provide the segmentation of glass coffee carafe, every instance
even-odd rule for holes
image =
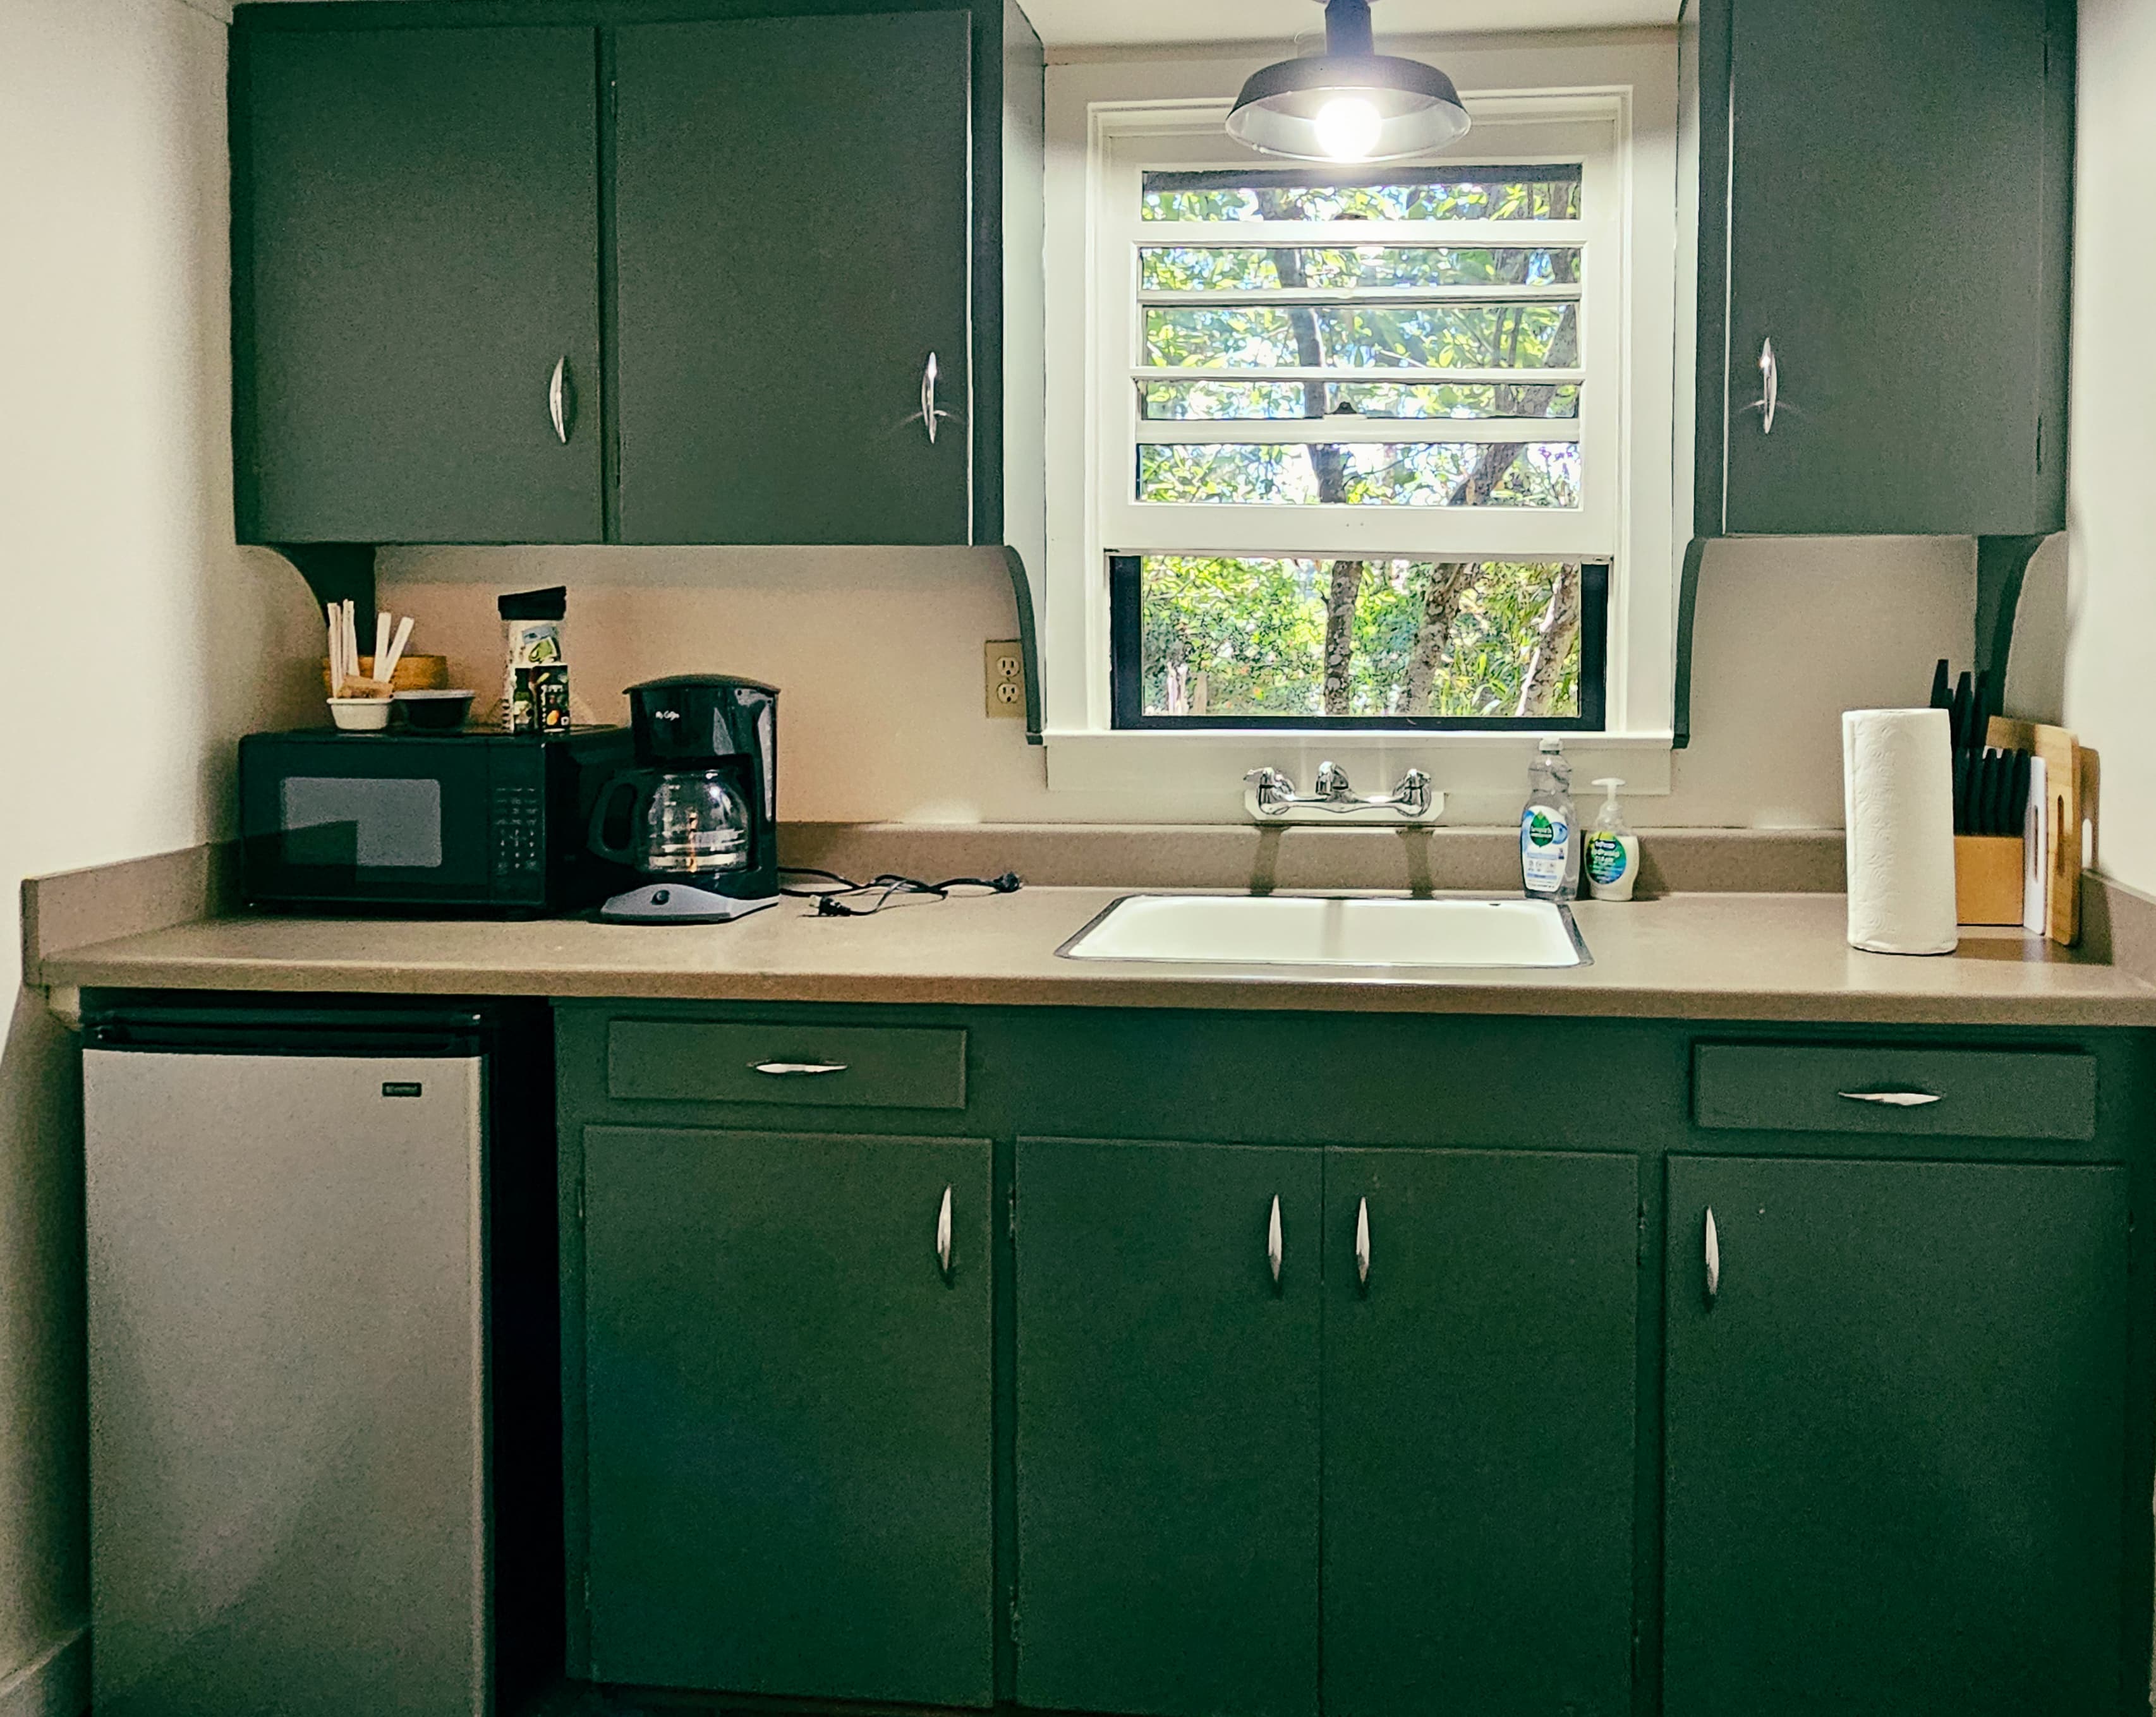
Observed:
[[[746,869],[752,861],[749,810],[726,774],[716,771],[663,774],[652,787],[634,839],[632,862],[638,869],[654,875],[715,876]]]
[[[607,900],[598,916],[612,922],[685,924],[721,923],[774,903],[779,895],[776,831],[776,690],[766,684],[729,677],[686,675],[644,683],[629,689],[637,766],[616,774],[600,787],[592,810],[590,849],[636,882]]]

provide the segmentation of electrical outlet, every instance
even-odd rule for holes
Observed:
[[[984,645],[984,674],[986,713],[991,718],[1011,717],[1024,718],[1027,712],[1021,646],[1017,641],[990,641]]]

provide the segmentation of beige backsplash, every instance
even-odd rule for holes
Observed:
[[[501,592],[567,583],[572,691],[581,718],[622,720],[627,684],[673,672],[737,672],[782,687],[780,811],[788,823],[1187,823],[1210,819],[1180,796],[1049,792],[1040,750],[1026,746],[1022,723],[984,715],[981,643],[1016,635],[1012,601],[998,551],[922,549],[486,548],[386,550],[382,558],[382,602],[420,617],[413,647],[449,655],[458,683],[498,697],[501,638],[494,600]],[[1921,700],[1938,655],[1966,663],[1971,648],[1974,553],[1966,539],[1720,542],[1709,551],[1698,609],[1692,748],[1676,757],[1672,792],[1633,803],[1634,822],[1650,827],[1833,828],[1841,823],[1839,714],[1845,708]],[[1510,795],[1485,802],[1455,797],[1445,820],[1454,826],[1507,821],[1515,804]]]

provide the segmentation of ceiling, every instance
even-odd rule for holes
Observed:
[[[1019,0],[1049,47],[1251,41],[1286,44],[1299,33],[1321,28],[1323,16],[1313,0]],[[1373,20],[1382,43],[1384,37],[1674,24],[1681,0],[1382,0],[1373,7]]]

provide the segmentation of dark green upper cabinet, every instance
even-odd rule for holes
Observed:
[[[1319,1702],[1319,1395],[1321,1153],[1306,1149],[1020,1139],[1017,1156],[1017,1700],[1027,1707],[1172,1717],[1316,1717]],[[1279,1280],[1268,1263],[1273,1201],[1281,1214]]]
[[[1701,238],[1697,533],[2035,536],[2064,529],[2073,28],[2072,0],[1707,0],[1700,17]],[[1776,393],[1770,425],[1763,362],[1771,344]]]
[[[593,1127],[583,1134],[583,1410],[589,1456],[587,1489],[589,1673],[604,1682],[948,1706],[992,1704],[993,1646],[990,1147],[985,1141]],[[937,1243],[947,1187],[952,1246],[945,1268]]]
[[[968,349],[971,18],[963,11],[864,17],[775,18],[623,28],[618,38],[617,250],[620,419],[620,540],[646,543],[964,542],[970,529],[972,382]]]
[[[1008,544],[1037,566],[1045,541],[1041,223],[1044,71],[1040,42],[1014,0],[801,0],[795,17],[784,0],[379,0],[239,5],[232,31],[236,509],[240,540],[286,544],[506,542]]]
[[[1423,1717],[1432,1712],[1606,1713],[1631,1709],[1639,1221],[1636,1159],[1630,1156],[1393,1150],[1329,1150],[1325,1161],[1327,1312],[1323,1343],[1323,1709],[1327,1717]]]
[[[235,31],[233,39],[236,506],[243,541],[597,542],[602,535],[597,41],[589,28]]]
[[[2148,1605],[2123,1606],[2123,1591],[2147,1592],[2145,1538],[2138,1575],[2128,1575],[2123,1520],[2148,1509],[2148,1483],[2128,1472],[2128,1171],[2112,1166],[1672,1157],[1668,1166],[1665,1699],[1666,1717],[1808,1717],[1830,1711],[1909,1717],[2112,1717],[2146,1698],[2121,1685],[2122,1660],[2147,1672]],[[1712,1210],[1719,1273],[1710,1302],[1704,1236]]]

